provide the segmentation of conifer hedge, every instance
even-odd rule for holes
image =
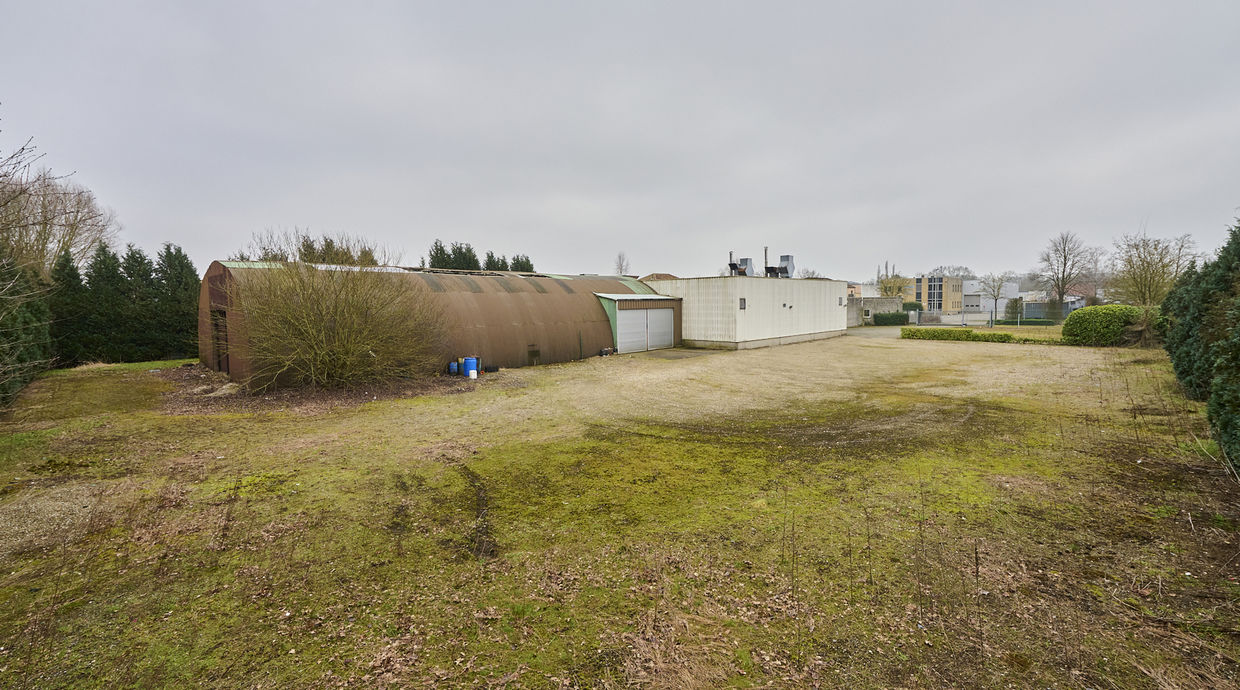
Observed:
[[[1160,307],[1166,322],[1165,348],[1168,352],[1176,375],[1189,398],[1208,401],[1208,415],[1214,437],[1231,463],[1240,467],[1240,327],[1240,219],[1229,231],[1228,240],[1213,259],[1205,262],[1199,270],[1192,267],[1181,276]]]

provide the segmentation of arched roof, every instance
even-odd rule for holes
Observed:
[[[442,304],[448,347],[445,357],[479,356],[485,365],[512,367],[574,360],[594,354],[614,344],[609,318],[595,293],[624,294],[653,294],[653,290],[639,281],[624,276],[572,275],[495,271],[463,271],[386,266],[364,267],[315,265],[322,270],[363,270],[384,272],[424,289]],[[210,310],[229,312],[224,284],[230,278],[243,280],[246,271],[275,269],[282,265],[275,262],[213,262],[204,277],[200,301],[200,354],[207,365],[214,362]],[[243,314],[227,314],[231,372],[236,378],[249,369],[244,359],[244,343],[231,342],[244,336]]]

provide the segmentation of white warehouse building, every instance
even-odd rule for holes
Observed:
[[[685,346],[724,349],[745,349],[793,343],[844,335],[847,323],[847,282],[826,279],[797,279],[748,276],[723,276],[679,279],[644,280],[658,294],[682,298],[682,339]]]

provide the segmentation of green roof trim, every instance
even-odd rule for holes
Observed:
[[[637,294],[655,294],[654,290],[645,284],[635,279],[624,277],[620,277],[620,280]]]
[[[605,311],[609,321],[613,338],[613,348],[618,350],[617,317],[616,313],[617,309],[616,301],[600,295],[596,295]]]

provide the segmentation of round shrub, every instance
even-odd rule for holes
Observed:
[[[1127,328],[1138,321],[1142,315],[1142,310],[1138,307],[1123,305],[1102,305],[1082,308],[1071,313],[1064,322],[1062,331],[1064,343],[1072,345],[1099,346],[1113,346],[1122,344],[1125,340]]]
[[[903,303],[903,309],[905,312],[912,311],[922,311],[924,308],[922,303],[914,301],[907,301]]]

